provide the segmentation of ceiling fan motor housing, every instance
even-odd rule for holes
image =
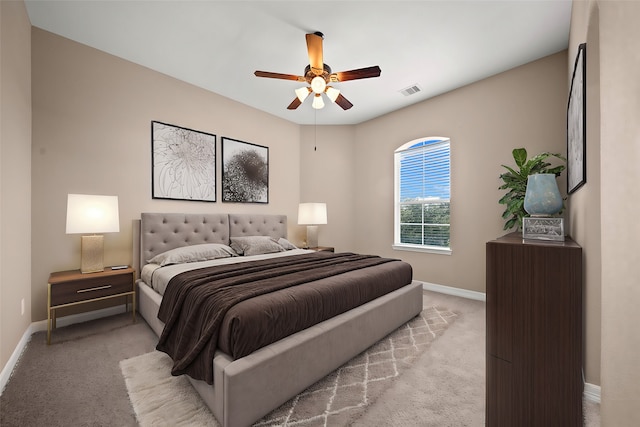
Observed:
[[[318,75],[313,72],[310,65],[306,65],[304,75],[307,82],[307,83],[311,84],[311,81],[314,77],[319,76],[323,78],[327,84],[330,81],[331,67],[326,64],[323,64],[323,73]]]

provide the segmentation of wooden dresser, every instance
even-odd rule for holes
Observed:
[[[486,426],[546,426],[583,426],[582,395],[583,391],[582,364],[582,248],[570,239],[557,243],[538,241],[524,243],[520,233],[513,233],[486,243],[486,347],[487,351],[486,392]]]

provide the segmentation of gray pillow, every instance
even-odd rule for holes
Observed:
[[[247,256],[254,255],[281,252],[285,250],[276,240],[268,236],[246,236],[244,237],[231,237],[231,248],[239,255],[243,255]]]
[[[170,250],[157,255],[148,261],[149,263],[158,264],[162,266],[181,263],[203,261],[220,258],[232,257],[237,255],[229,246],[221,244],[200,244],[198,245],[186,246]]]
[[[286,239],[285,238],[281,238],[276,242],[279,244],[286,250],[288,250],[299,249],[295,245]]]

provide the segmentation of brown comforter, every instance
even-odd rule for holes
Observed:
[[[238,264],[204,268],[179,274],[170,281],[163,297],[158,316],[166,325],[156,348],[170,355],[174,362],[172,375],[188,374],[193,378],[213,383],[213,357],[218,347],[235,358],[240,358],[263,346],[351,309],[410,283],[412,274],[410,265],[400,261],[372,256],[343,253],[316,252],[311,254],[256,261]],[[253,324],[251,328],[244,327],[242,322]],[[225,317],[230,310],[232,315]]]

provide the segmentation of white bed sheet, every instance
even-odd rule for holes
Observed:
[[[288,251],[248,256],[241,256],[217,259],[205,261],[169,265],[160,267],[158,264],[146,264],[142,269],[141,278],[144,282],[161,295],[163,295],[170,280],[177,274],[195,269],[213,266],[235,264],[249,261],[305,254],[313,251],[302,249],[293,249]]]

